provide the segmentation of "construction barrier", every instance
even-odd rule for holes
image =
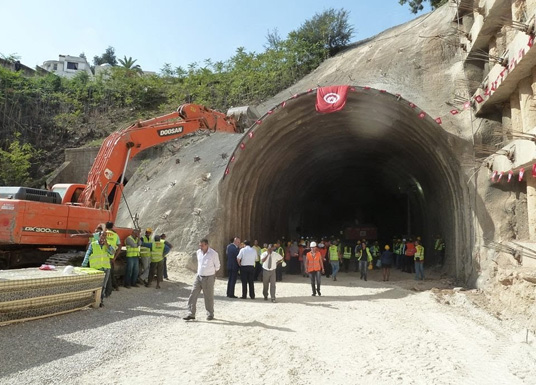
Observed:
[[[101,270],[74,268],[70,274],[63,274],[63,268],[59,271],[49,270],[41,270],[37,268],[28,268],[26,269],[0,270],[0,325],[46,317],[73,311],[89,306],[98,307],[100,303],[100,299],[104,274]]]

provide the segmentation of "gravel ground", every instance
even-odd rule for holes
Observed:
[[[308,279],[297,276],[285,276],[285,281],[277,285],[278,302],[262,301],[262,284],[256,283],[257,300],[225,298],[226,280],[218,279],[216,283],[215,321],[205,321],[203,299],[199,300],[197,320],[188,322],[182,320],[194,275],[186,270],[169,274],[173,280],[164,282],[163,289],[145,288],[122,289],[107,299],[105,308],[84,310],[45,319],[0,327],[0,384],[158,384],[199,382],[209,384],[350,384],[536,384],[536,343],[533,333],[525,343],[526,332],[506,323],[475,307],[462,292],[451,292],[448,300],[435,294],[450,284],[431,271],[425,283],[413,281],[410,275],[394,271],[391,282],[382,282],[379,271],[371,272],[368,282],[360,281],[357,273],[340,274],[338,282],[323,278],[322,297],[311,297]],[[238,283],[236,294],[242,289]]]

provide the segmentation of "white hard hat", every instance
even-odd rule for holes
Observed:
[[[310,247],[317,247],[316,241],[315,243],[314,241],[310,243]]]

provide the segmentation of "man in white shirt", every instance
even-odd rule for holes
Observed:
[[[268,300],[268,286],[270,286],[270,293],[271,301],[275,303],[276,281],[276,268],[278,263],[283,260],[283,256],[282,256],[273,250],[273,245],[269,244],[267,249],[268,250],[261,254],[261,260],[263,268],[263,290],[264,300]]]
[[[255,299],[254,283],[255,263],[257,253],[255,249],[251,247],[250,241],[244,241],[245,247],[241,249],[237,256],[237,260],[240,267],[240,271],[242,284],[242,299],[247,298],[247,291],[249,285],[249,294],[251,299]]]
[[[202,289],[204,295],[204,300],[207,313],[207,320],[214,320],[214,294],[215,274],[220,268],[220,262],[218,253],[216,251],[209,247],[207,239],[202,239],[199,244],[199,250],[197,250],[197,257],[198,263],[197,274],[188,301],[189,314],[182,319],[187,320],[194,320],[196,313],[196,306],[198,297]]]

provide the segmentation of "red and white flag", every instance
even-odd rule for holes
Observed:
[[[335,86],[321,87],[317,89],[316,111],[320,113],[330,113],[338,111],[344,108],[346,102],[348,89],[350,87],[346,85],[344,86]]]
[[[504,174],[505,173],[501,171],[499,174],[497,181],[499,182],[502,178]]]
[[[532,176],[535,177],[536,177],[536,164],[533,164],[532,171]]]
[[[509,184],[511,180],[513,175],[513,171],[511,169],[508,174],[508,182]]]
[[[493,171],[491,178],[491,181],[494,182],[495,182],[495,179],[498,173],[497,171]]]
[[[523,179],[525,170],[524,168],[521,168],[519,172],[518,181],[520,181],[520,183]]]

